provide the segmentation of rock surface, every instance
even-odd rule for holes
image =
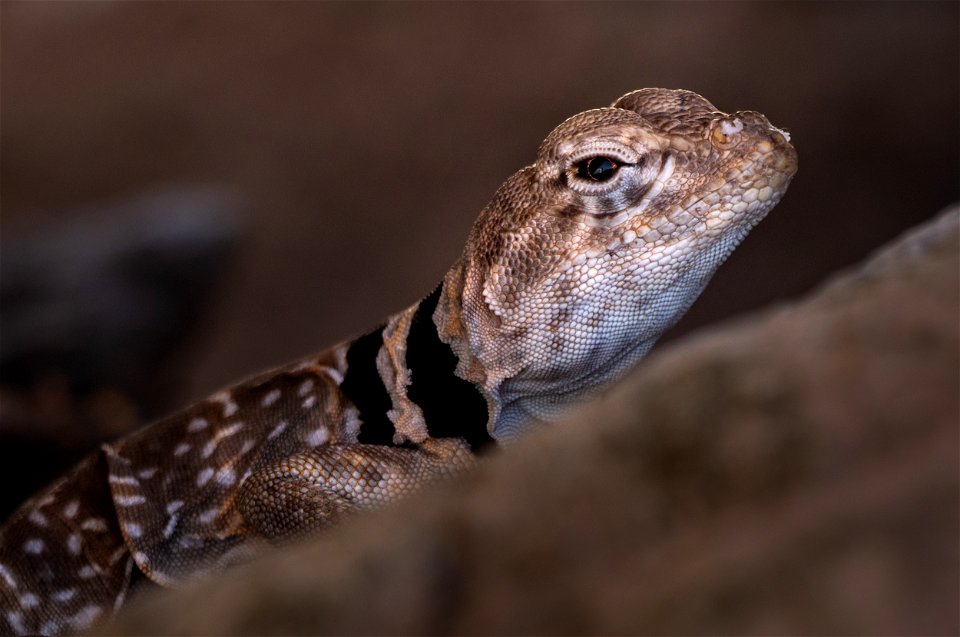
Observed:
[[[480,633],[597,634],[933,634],[958,632],[958,313],[958,208],[903,238],[858,269],[838,277],[803,300],[710,331],[657,352],[609,395],[571,415],[567,422],[532,436],[483,463],[475,474],[339,528],[328,535],[177,592],[138,599],[108,630],[118,634]]]

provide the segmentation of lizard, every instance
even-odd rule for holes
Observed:
[[[105,445],[22,505],[0,528],[0,631],[54,635],[81,631],[110,617],[141,582],[169,586],[222,569],[273,546],[329,528],[356,513],[397,500],[427,484],[467,471],[485,454],[557,419],[568,407],[603,391],[645,356],[659,336],[685,313],[720,265],[752,229],[780,200],[797,169],[797,155],[788,134],[755,111],[722,112],[702,96],[687,90],[641,89],[620,97],[609,107],[592,109],[570,117],[548,134],[532,163],[507,178],[475,221],[462,253],[431,294],[361,336],[294,363],[241,382],[173,415]]]

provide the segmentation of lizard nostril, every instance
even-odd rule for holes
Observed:
[[[789,143],[789,134],[778,130],[771,133],[770,137],[776,144],[780,145],[784,145]]]
[[[735,146],[739,143],[744,126],[742,120],[738,118],[724,118],[716,122],[713,127],[710,137],[711,141],[715,147],[725,150]]]

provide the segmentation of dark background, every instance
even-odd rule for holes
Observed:
[[[671,337],[730,316],[793,298],[958,198],[960,7],[957,2],[633,3],[129,3],[3,2],[0,59],[0,188],[3,230],[0,254],[38,234],[69,226],[80,207],[134,195],[168,184],[225,185],[244,200],[241,239],[193,325],[137,366],[170,390],[148,399],[127,387],[123,424],[149,419],[260,369],[295,359],[362,331],[427,293],[458,254],[472,221],[504,178],[531,161],[542,138],[569,114],[608,104],[626,91],[651,86],[693,89],[724,110],[755,109],[791,132],[800,156],[800,171],[783,202],[723,267],[706,293]],[[11,404],[36,408],[36,377],[5,396],[8,424]],[[124,382],[106,376],[97,380],[103,387]],[[18,466],[5,461],[5,481]],[[93,293],[89,304],[110,303]]]

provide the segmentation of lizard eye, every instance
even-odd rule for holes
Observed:
[[[568,154],[561,180],[563,184],[582,195],[590,197],[603,196],[626,185],[632,181],[629,177],[637,173],[636,169],[644,164],[644,158],[634,149],[614,141],[599,139],[583,145]]]
[[[616,174],[620,167],[616,161],[608,157],[600,156],[597,156],[580,161],[577,165],[577,173],[579,177],[595,182],[605,182],[613,178]]]

